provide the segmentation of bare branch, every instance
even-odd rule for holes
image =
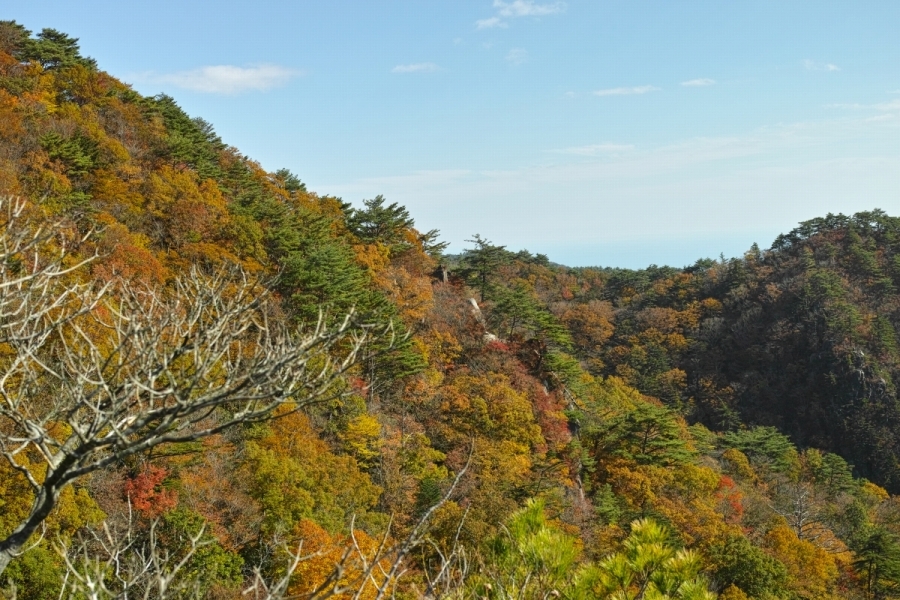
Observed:
[[[53,509],[62,489],[74,480],[162,444],[186,442],[204,438],[240,424],[266,420],[285,403],[297,410],[340,394],[338,380],[356,361],[359,351],[372,335],[389,335],[348,315],[336,325],[327,325],[323,317],[312,329],[295,330],[273,317],[267,288],[238,268],[224,268],[209,276],[195,269],[164,289],[115,282],[99,287],[77,281],[78,270],[95,257],[80,260],[69,256],[65,242],[52,230],[42,229],[24,219],[24,203],[0,198],[0,454],[30,485],[35,494],[30,514],[0,544],[0,573]]]

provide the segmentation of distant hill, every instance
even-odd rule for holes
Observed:
[[[637,388],[683,410],[691,418],[719,430],[737,429],[745,425],[773,425],[788,434],[798,445],[824,448],[842,455],[853,464],[858,474],[900,491],[900,406],[896,390],[900,368],[897,337],[900,321],[900,219],[876,210],[851,216],[831,215],[809,221],[777,239],[770,250],[751,249],[741,258],[719,261],[702,261],[684,270],[666,268],[641,271],[605,270],[598,285],[585,293],[609,303],[610,319],[615,328],[602,351],[591,350],[583,355],[599,357],[598,373],[619,374]]]

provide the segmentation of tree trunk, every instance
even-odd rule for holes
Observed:
[[[40,491],[34,502],[29,517],[21,524],[7,537],[0,542],[0,576],[5,571],[11,560],[17,556],[27,544],[29,539],[49,515],[55,506],[59,495],[59,490],[49,489],[45,486]]]

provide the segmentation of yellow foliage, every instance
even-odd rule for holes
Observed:
[[[452,363],[462,354],[463,348],[459,341],[450,332],[445,331],[432,330],[423,336],[414,338],[413,342],[428,363],[439,369],[444,368]]]
[[[602,557],[610,554],[620,549],[623,541],[627,538],[628,532],[616,524],[612,524],[601,527],[597,530],[594,537],[595,541],[595,545],[591,550],[592,554],[597,557]]]
[[[389,256],[390,252],[389,248],[383,244],[377,242],[372,244],[364,244],[354,245],[353,249],[358,263],[369,271],[377,283],[379,283],[379,275],[389,266],[390,262]]]
[[[672,399],[680,397],[681,392],[687,388],[687,373],[679,368],[675,368],[664,372],[657,376],[656,379],[662,390],[668,394]],[[665,393],[660,395],[665,398]]]
[[[408,324],[424,320],[434,303],[432,286],[428,280],[422,277],[413,277],[406,269],[398,267],[392,267],[385,274],[388,279],[388,286],[381,286],[399,310],[401,318]]]
[[[720,475],[708,467],[687,463],[674,468],[673,478],[670,486],[672,490],[687,498],[700,497],[708,498],[714,494],[719,485]]]
[[[719,596],[719,600],[750,600],[748,596],[739,588],[732,584],[722,592]]]
[[[700,302],[701,307],[708,313],[720,313],[723,307],[722,303],[718,300],[713,298],[707,298]]]
[[[815,599],[831,598],[835,583],[839,574],[834,556],[808,541],[799,539],[793,530],[782,524],[772,529],[766,536],[766,543],[773,555],[787,567],[790,578],[789,587],[798,598]]]
[[[866,495],[878,502],[882,502],[890,499],[890,494],[883,488],[869,481],[865,481],[861,486],[861,491]]]
[[[62,489],[56,508],[45,521],[46,529],[44,534],[45,538],[51,540],[58,536],[67,537],[86,525],[100,522],[106,517],[96,503],[89,495],[82,482],[79,486],[70,485]],[[12,468],[4,459],[0,464],[0,538],[5,537],[29,515],[34,497],[32,490],[22,474]],[[29,463],[26,457],[20,454],[18,459],[33,471],[38,471],[37,465]]]
[[[625,411],[633,409],[638,405],[645,401],[643,395],[638,391],[628,385],[622,378],[611,376],[604,379],[595,379],[590,391],[592,397],[604,407]]]
[[[264,530],[273,531],[292,527],[302,518],[313,518],[331,532],[344,528],[353,514],[359,523],[377,517],[369,512],[382,492],[359,467],[355,457],[334,455],[314,431],[308,417],[285,407],[278,413],[279,417],[268,425],[269,433],[258,440],[247,442],[247,458],[245,465],[250,475],[250,492],[264,509]]]
[[[727,471],[743,478],[753,481],[757,478],[756,473],[750,464],[746,455],[739,450],[734,448],[729,448],[722,454],[722,458],[725,463],[725,467]]]
[[[653,329],[663,334],[668,334],[676,332],[679,328],[679,313],[673,309],[669,308],[651,307],[641,311],[636,315],[639,322],[647,329]]]
[[[497,440],[511,441],[526,447],[537,445],[541,441],[540,428],[536,423],[531,404],[526,395],[513,389],[507,376],[497,373],[488,373],[482,376],[459,376],[442,390],[442,401],[441,409],[451,430],[446,433],[454,437],[466,439],[476,435],[484,435]]]
[[[367,468],[373,465],[379,455],[381,444],[381,425],[376,417],[368,414],[363,414],[351,419],[346,428],[339,436],[347,452],[356,458],[360,465]]]
[[[654,480],[653,476],[658,475],[668,479],[668,471],[663,469],[654,470],[653,474],[646,469],[621,459],[614,459],[607,462],[603,467],[606,482],[610,484],[614,492],[622,497],[631,509],[642,512],[652,506],[657,498],[655,491],[662,482],[658,480]]]
[[[680,352],[686,350],[688,345],[688,341],[686,337],[680,333],[672,333],[665,336],[664,346],[671,352]]]

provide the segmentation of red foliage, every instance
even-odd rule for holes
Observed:
[[[354,393],[364,396],[368,393],[368,387],[365,381],[362,377],[356,376],[347,376],[347,382]]]
[[[489,351],[502,352],[509,352],[510,349],[508,345],[502,341],[498,340],[493,340],[485,344],[485,350]]]
[[[155,518],[175,507],[177,503],[177,494],[174,490],[160,489],[159,486],[168,474],[167,469],[149,464],[137,476],[125,482],[125,493],[134,509],[143,517],[150,519]]]
[[[743,516],[744,511],[743,502],[743,495],[733,479],[726,475],[721,475],[716,495],[720,509],[724,514],[727,523],[735,524],[739,523]]]
[[[554,449],[560,449],[571,440],[571,432],[569,428],[569,422],[564,412],[565,402],[557,392],[548,392],[541,383],[532,378],[532,384],[528,390],[536,414],[536,418],[540,426],[546,442]]]

